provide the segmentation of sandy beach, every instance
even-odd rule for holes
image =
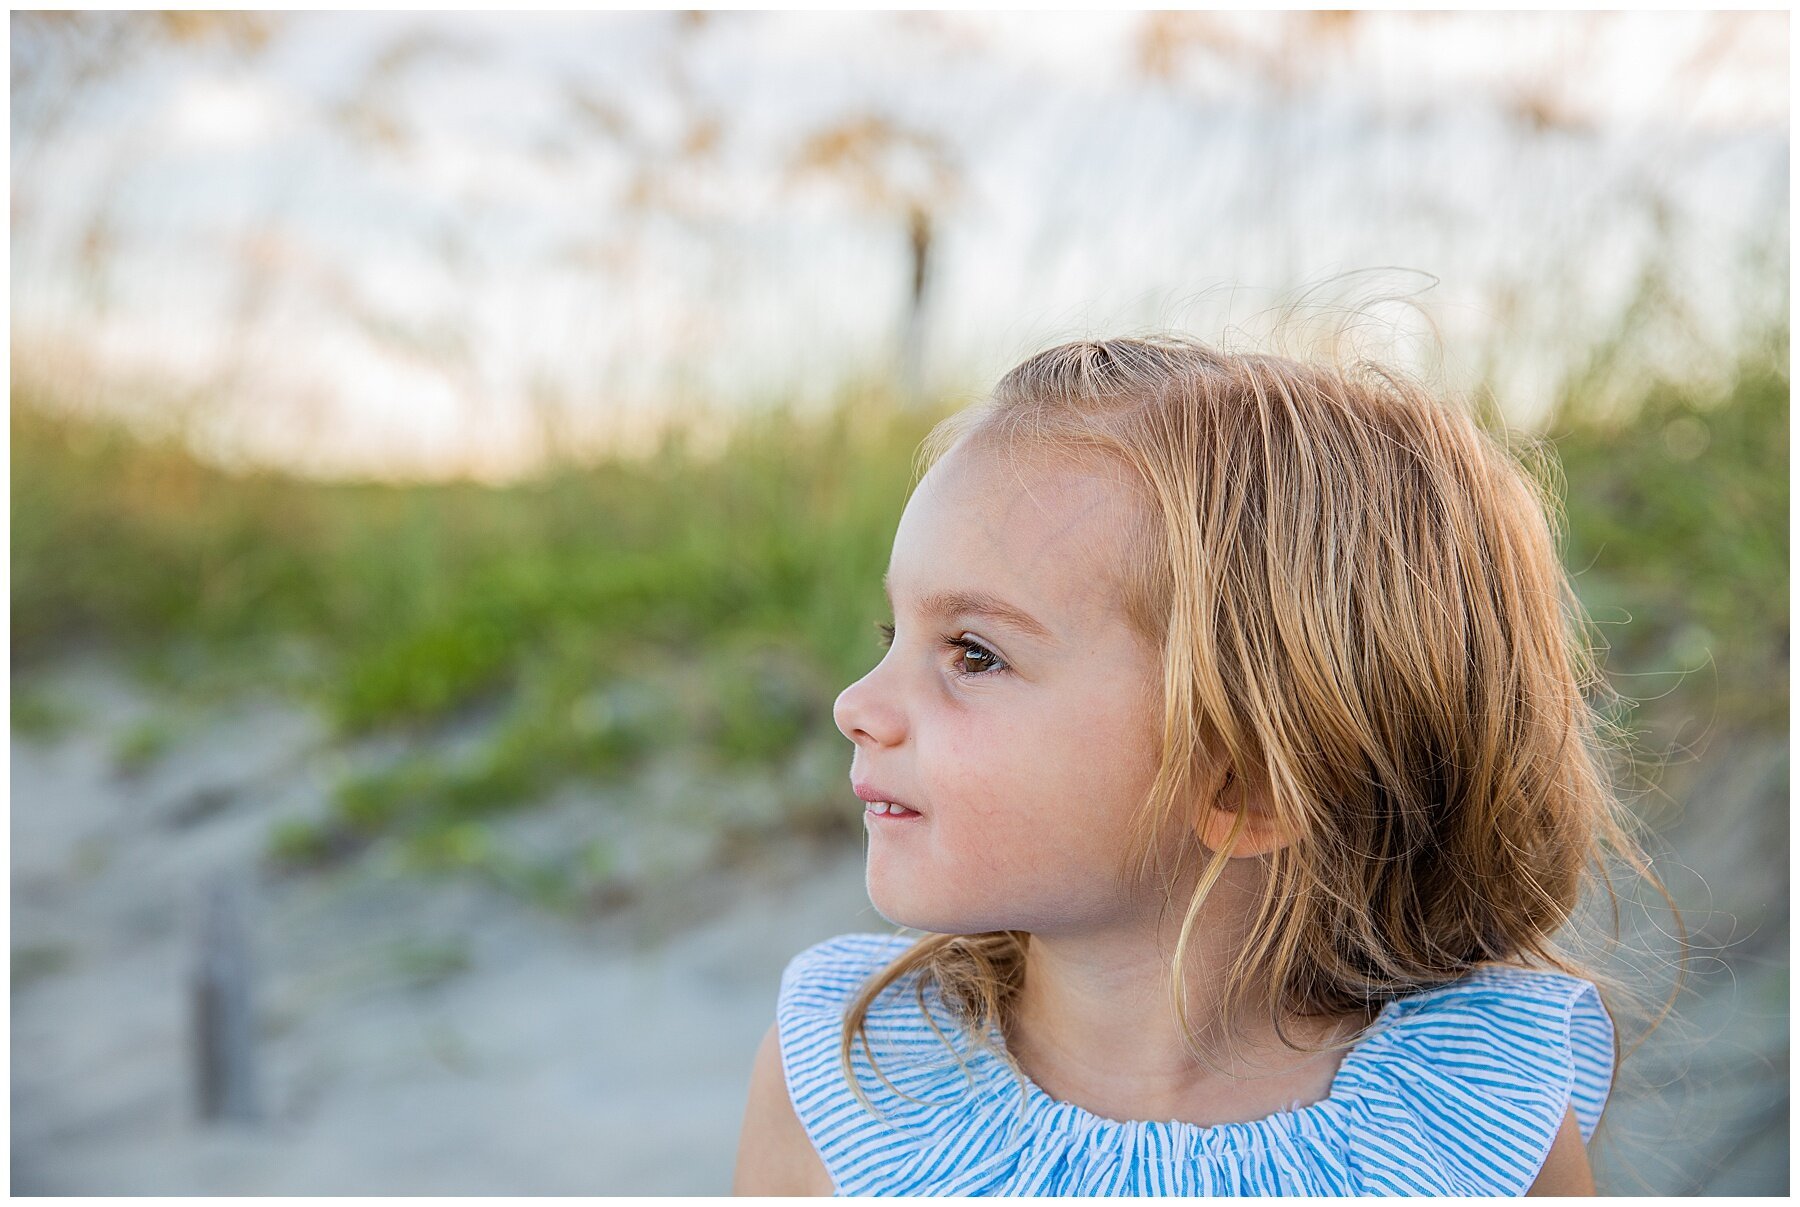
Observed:
[[[115,736],[160,706],[103,661],[64,665],[39,684],[78,710],[81,723],[58,739],[13,741],[13,1192],[26,1195],[413,1194],[728,1194],[751,1057],[772,1018],[780,969],[804,945],[842,931],[890,929],[867,903],[859,849],[794,843],[725,870],[711,864],[707,846],[664,835],[635,854],[667,888],[576,923],[468,877],[409,874],[382,844],[328,872],[277,872],[261,855],[273,824],[323,811],[331,774],[349,758],[379,755],[330,749],[313,719],[279,699],[251,700],[199,720],[160,760],[130,776],[116,770]],[[1677,1007],[1683,1017],[1634,1055],[1627,1082],[1610,1105],[1594,1155],[1602,1193],[1782,1194],[1787,1184],[1786,745],[1773,742],[1701,761],[1691,798],[1715,807],[1686,809],[1664,836],[1688,868],[1670,877],[1679,899],[1709,912],[1701,939],[1724,945]],[[197,1119],[190,999],[201,889],[216,874],[236,878],[254,970],[256,1122],[204,1124]],[[570,792],[509,820],[508,842],[548,844],[591,831],[606,802]]]

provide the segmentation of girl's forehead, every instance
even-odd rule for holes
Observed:
[[[993,505],[1010,507],[1042,498],[1045,494],[1078,491],[1091,503],[1103,500],[1123,503],[1129,499],[1128,480],[1121,467],[1099,456],[995,444],[972,444],[965,441],[952,449],[926,474],[926,481],[935,480],[946,494],[964,501],[977,497]]]
[[[1010,600],[1057,630],[1095,621],[1094,612],[1118,610],[1117,578],[1134,502],[1114,476],[1071,463],[1007,458],[947,456],[931,469],[909,503],[896,536],[890,570],[893,599],[950,592],[983,593]]]

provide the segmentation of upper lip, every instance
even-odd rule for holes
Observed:
[[[900,805],[909,809],[914,808],[878,786],[862,781],[852,781],[853,790],[856,796],[866,802],[886,802]]]

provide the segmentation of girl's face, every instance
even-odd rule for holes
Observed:
[[[887,578],[894,619],[892,645],[875,668],[840,694],[833,710],[838,727],[856,746],[850,777],[914,808],[922,816],[896,819],[868,814],[867,887],[874,907],[894,925],[938,933],[976,933],[1009,929],[1073,934],[1122,920],[1130,907],[1115,889],[1126,822],[1154,779],[1161,727],[1159,658],[1129,626],[1122,611],[1116,564],[1136,504],[1123,485],[1097,469],[996,457],[965,439],[933,466],[912,494],[897,529]],[[983,608],[1014,608],[1023,619]]]

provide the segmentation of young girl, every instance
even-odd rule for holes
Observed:
[[[847,934],[813,945],[790,961],[753,1079],[735,1187],[739,1193],[881,1195],[1490,1195],[1595,1193],[1586,1152],[1613,1082],[1617,1038],[1595,985],[1554,945],[1603,841],[1636,859],[1583,690],[1591,676],[1549,518],[1554,500],[1474,421],[1367,361],[1353,373],[1165,337],[1062,344],[1011,370],[987,402],[934,428],[884,579],[895,618],[882,662],[838,697],[835,720],[855,747],[850,779],[866,810],[868,895],[884,919],[925,935]]]

